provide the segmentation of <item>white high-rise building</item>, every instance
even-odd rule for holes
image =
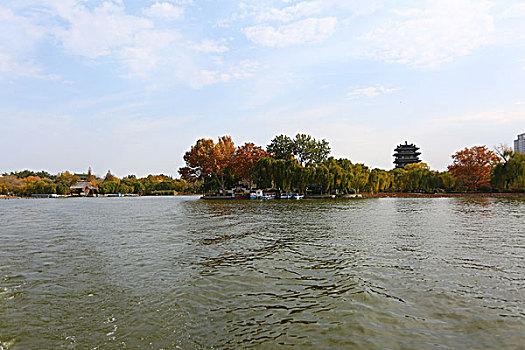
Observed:
[[[525,154],[525,133],[518,135],[517,139],[515,140],[514,141],[514,152],[516,153],[520,153]]]

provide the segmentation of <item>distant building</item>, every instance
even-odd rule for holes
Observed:
[[[81,181],[87,181],[88,174],[80,173],[75,173],[74,175],[78,177],[80,180]]]
[[[525,154],[525,133],[518,135],[516,140],[514,140],[514,152],[517,153]]]
[[[419,149],[420,148],[413,144],[409,144],[405,140],[405,145],[401,144],[396,147],[395,152],[393,156],[395,157],[394,163],[396,168],[405,168],[405,166],[409,164],[422,162],[419,158],[420,152],[418,152]]]
[[[93,197],[98,195],[98,187],[91,182],[89,182],[81,181],[70,187],[70,189],[71,195]]]

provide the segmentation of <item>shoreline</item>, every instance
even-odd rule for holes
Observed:
[[[377,198],[461,198],[459,197],[468,198],[478,197],[489,198],[489,197],[496,198],[525,198],[525,193],[439,193],[433,194],[401,192],[397,192],[393,193],[377,193],[373,194],[367,193],[363,193],[352,195],[339,196],[331,195],[312,195],[304,196],[304,200],[317,199],[354,199]],[[233,198],[229,196],[202,196],[201,199],[206,200],[247,200],[245,199]]]
[[[358,195],[346,196],[339,197],[335,196],[321,195],[317,196],[315,195],[305,196],[305,199],[354,199],[377,198],[455,198],[463,197],[466,198],[470,197],[497,198],[525,198],[525,193],[439,193],[433,194],[417,193],[398,192],[394,193],[377,193],[373,194],[367,193],[362,193]],[[190,196],[202,196],[201,199],[210,200],[233,200],[238,199],[227,196],[203,196],[198,194]],[[6,200],[11,199],[49,199],[47,198],[43,198],[23,196],[12,196],[0,195],[0,199]],[[188,194],[183,195],[167,196],[125,196],[129,198],[142,197],[167,197],[188,196]],[[60,198],[92,198],[88,197],[70,196],[72,197],[57,197]],[[110,198],[106,196],[101,196],[99,197],[92,197],[95,198]]]
[[[503,198],[507,197],[520,198],[525,198],[525,193],[438,193],[434,194],[416,193],[411,193],[402,192],[398,193],[378,193],[374,194],[364,193],[362,194],[362,198],[436,198],[459,197],[486,197]]]

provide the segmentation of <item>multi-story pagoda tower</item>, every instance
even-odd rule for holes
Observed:
[[[404,168],[407,164],[418,163],[422,161],[419,158],[420,152],[418,152],[419,149],[420,148],[413,144],[409,144],[405,140],[405,145],[401,144],[396,147],[395,152],[393,156],[395,157],[394,163],[396,168]]]

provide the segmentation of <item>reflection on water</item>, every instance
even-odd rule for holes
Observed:
[[[525,201],[521,199],[469,198],[444,198],[301,201],[200,201],[190,197],[171,198],[124,198],[2,201],[0,205],[0,296],[0,349],[55,348],[242,348],[246,347],[353,348],[517,348],[524,343],[525,238],[523,232]]]

